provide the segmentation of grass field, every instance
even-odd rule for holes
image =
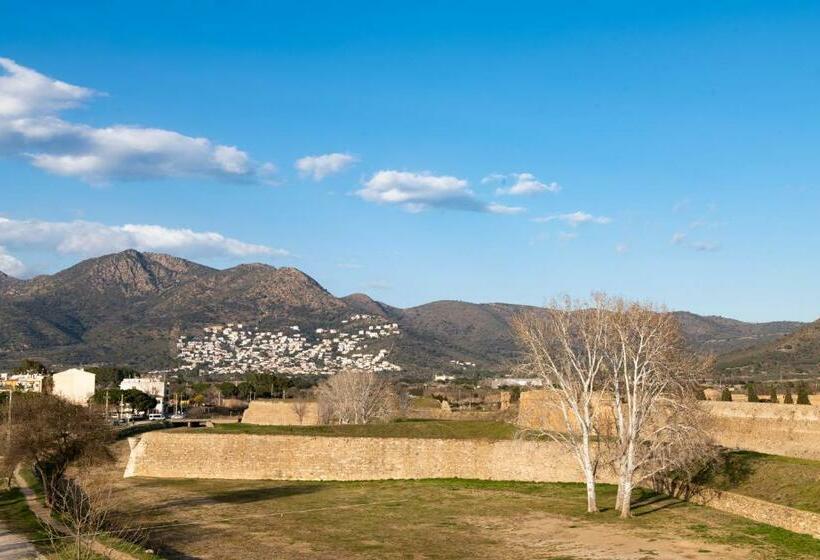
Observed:
[[[584,513],[584,488],[577,484],[541,484],[454,480],[382,481],[365,483],[123,479],[116,481],[118,497],[126,499],[129,514],[137,517],[150,534],[151,543],[164,557],[249,560],[259,558],[318,559],[481,558],[492,560],[515,558],[588,559],[716,559],[725,560],[766,559],[801,560],[820,557],[820,541],[706,508],[647,493],[636,492],[636,517],[620,521],[613,510],[615,488],[605,485],[600,488],[600,500],[607,510],[594,516]]]
[[[363,437],[447,438],[452,439],[488,439],[497,440],[514,438],[518,429],[509,423],[487,421],[413,420],[400,420],[381,424],[353,425],[289,426],[269,426],[235,423],[216,424],[213,428],[190,430],[196,433],[243,433],[265,435],[299,435]]]
[[[726,462],[710,485],[719,489],[733,492],[795,508],[820,513],[820,462],[816,461],[742,451],[728,453]]]

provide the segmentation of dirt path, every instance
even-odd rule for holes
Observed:
[[[541,558],[556,555],[588,560],[699,560],[748,560],[755,557],[750,550],[723,545],[700,542],[677,537],[668,538],[638,529],[617,528],[608,524],[597,524],[574,520],[562,517],[539,513],[516,519],[513,525],[508,518],[476,518],[476,524],[504,541],[509,551],[509,558]]]
[[[26,480],[19,474],[19,465],[14,474],[15,482],[24,496],[28,506],[38,519],[42,523],[51,527],[56,533],[64,535],[69,534],[69,529],[65,525],[51,517],[50,510],[41,503],[33,489],[28,484]],[[138,560],[134,556],[112,548],[99,541],[93,541],[90,546],[93,552],[99,554],[112,560]]]
[[[33,545],[21,536],[9,531],[4,525],[0,524],[0,560],[24,560],[37,558],[38,555]]]

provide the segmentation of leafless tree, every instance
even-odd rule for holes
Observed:
[[[545,435],[567,447],[576,458],[582,470],[587,489],[587,508],[590,513],[598,511],[596,492],[596,475],[600,461],[600,454],[595,451],[599,441],[598,433],[600,408],[597,404],[596,390],[600,390],[603,381],[606,355],[607,299],[601,295],[595,295],[588,301],[574,301],[568,297],[555,301],[547,309],[518,315],[513,322],[514,331],[526,357],[524,366],[544,380],[548,396],[544,405],[560,412],[564,430],[558,431],[546,430]]]
[[[622,517],[631,516],[631,491],[637,482],[654,478],[661,473],[682,469],[692,456],[703,452],[701,444],[706,442],[696,405],[692,403],[694,380],[704,366],[684,350],[677,319],[663,309],[648,305],[620,300],[610,300],[607,314],[607,365],[615,427],[615,465],[619,481],[616,505]]]
[[[291,405],[294,412],[298,419],[300,425],[303,424],[308,408],[308,404],[306,401],[299,399],[301,400],[295,400]]]
[[[125,546],[130,545],[139,550],[145,539],[144,531],[135,526],[131,527],[124,523],[124,517],[117,512],[120,505],[112,490],[112,486],[104,481],[93,479],[81,481],[73,478],[62,478],[53,488],[53,510],[56,514],[55,521],[43,527],[49,535],[56,557],[77,560],[89,560],[107,556],[109,547],[104,543],[108,539],[116,539]]]
[[[387,379],[371,371],[353,370],[346,370],[332,376],[317,388],[316,393],[323,420],[330,423],[347,424],[365,424],[375,420],[389,417],[394,412],[396,399],[393,387]]]

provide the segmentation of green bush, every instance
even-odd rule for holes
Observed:
[[[726,402],[731,402],[732,400],[732,394],[729,388],[728,387],[724,387],[721,393],[720,400]]]
[[[797,399],[796,403],[799,405],[811,405],[808,392],[808,388],[805,382],[801,382],[798,386],[797,391]]]
[[[756,387],[754,383],[750,382],[747,385],[747,394],[748,402],[759,402],[759,400]]]

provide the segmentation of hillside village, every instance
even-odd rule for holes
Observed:
[[[335,326],[315,329],[314,333],[304,334],[298,325],[293,325],[284,330],[273,332],[238,323],[205,327],[203,336],[192,337],[180,336],[177,342],[179,364],[176,371],[197,370],[219,375],[234,375],[249,372],[279,372],[293,375],[314,374],[328,375],[347,368],[379,372],[401,371],[399,366],[387,360],[389,349],[384,347],[376,349],[376,344],[385,339],[399,335],[400,331],[397,323],[381,323],[378,317],[367,314],[354,314]]]

